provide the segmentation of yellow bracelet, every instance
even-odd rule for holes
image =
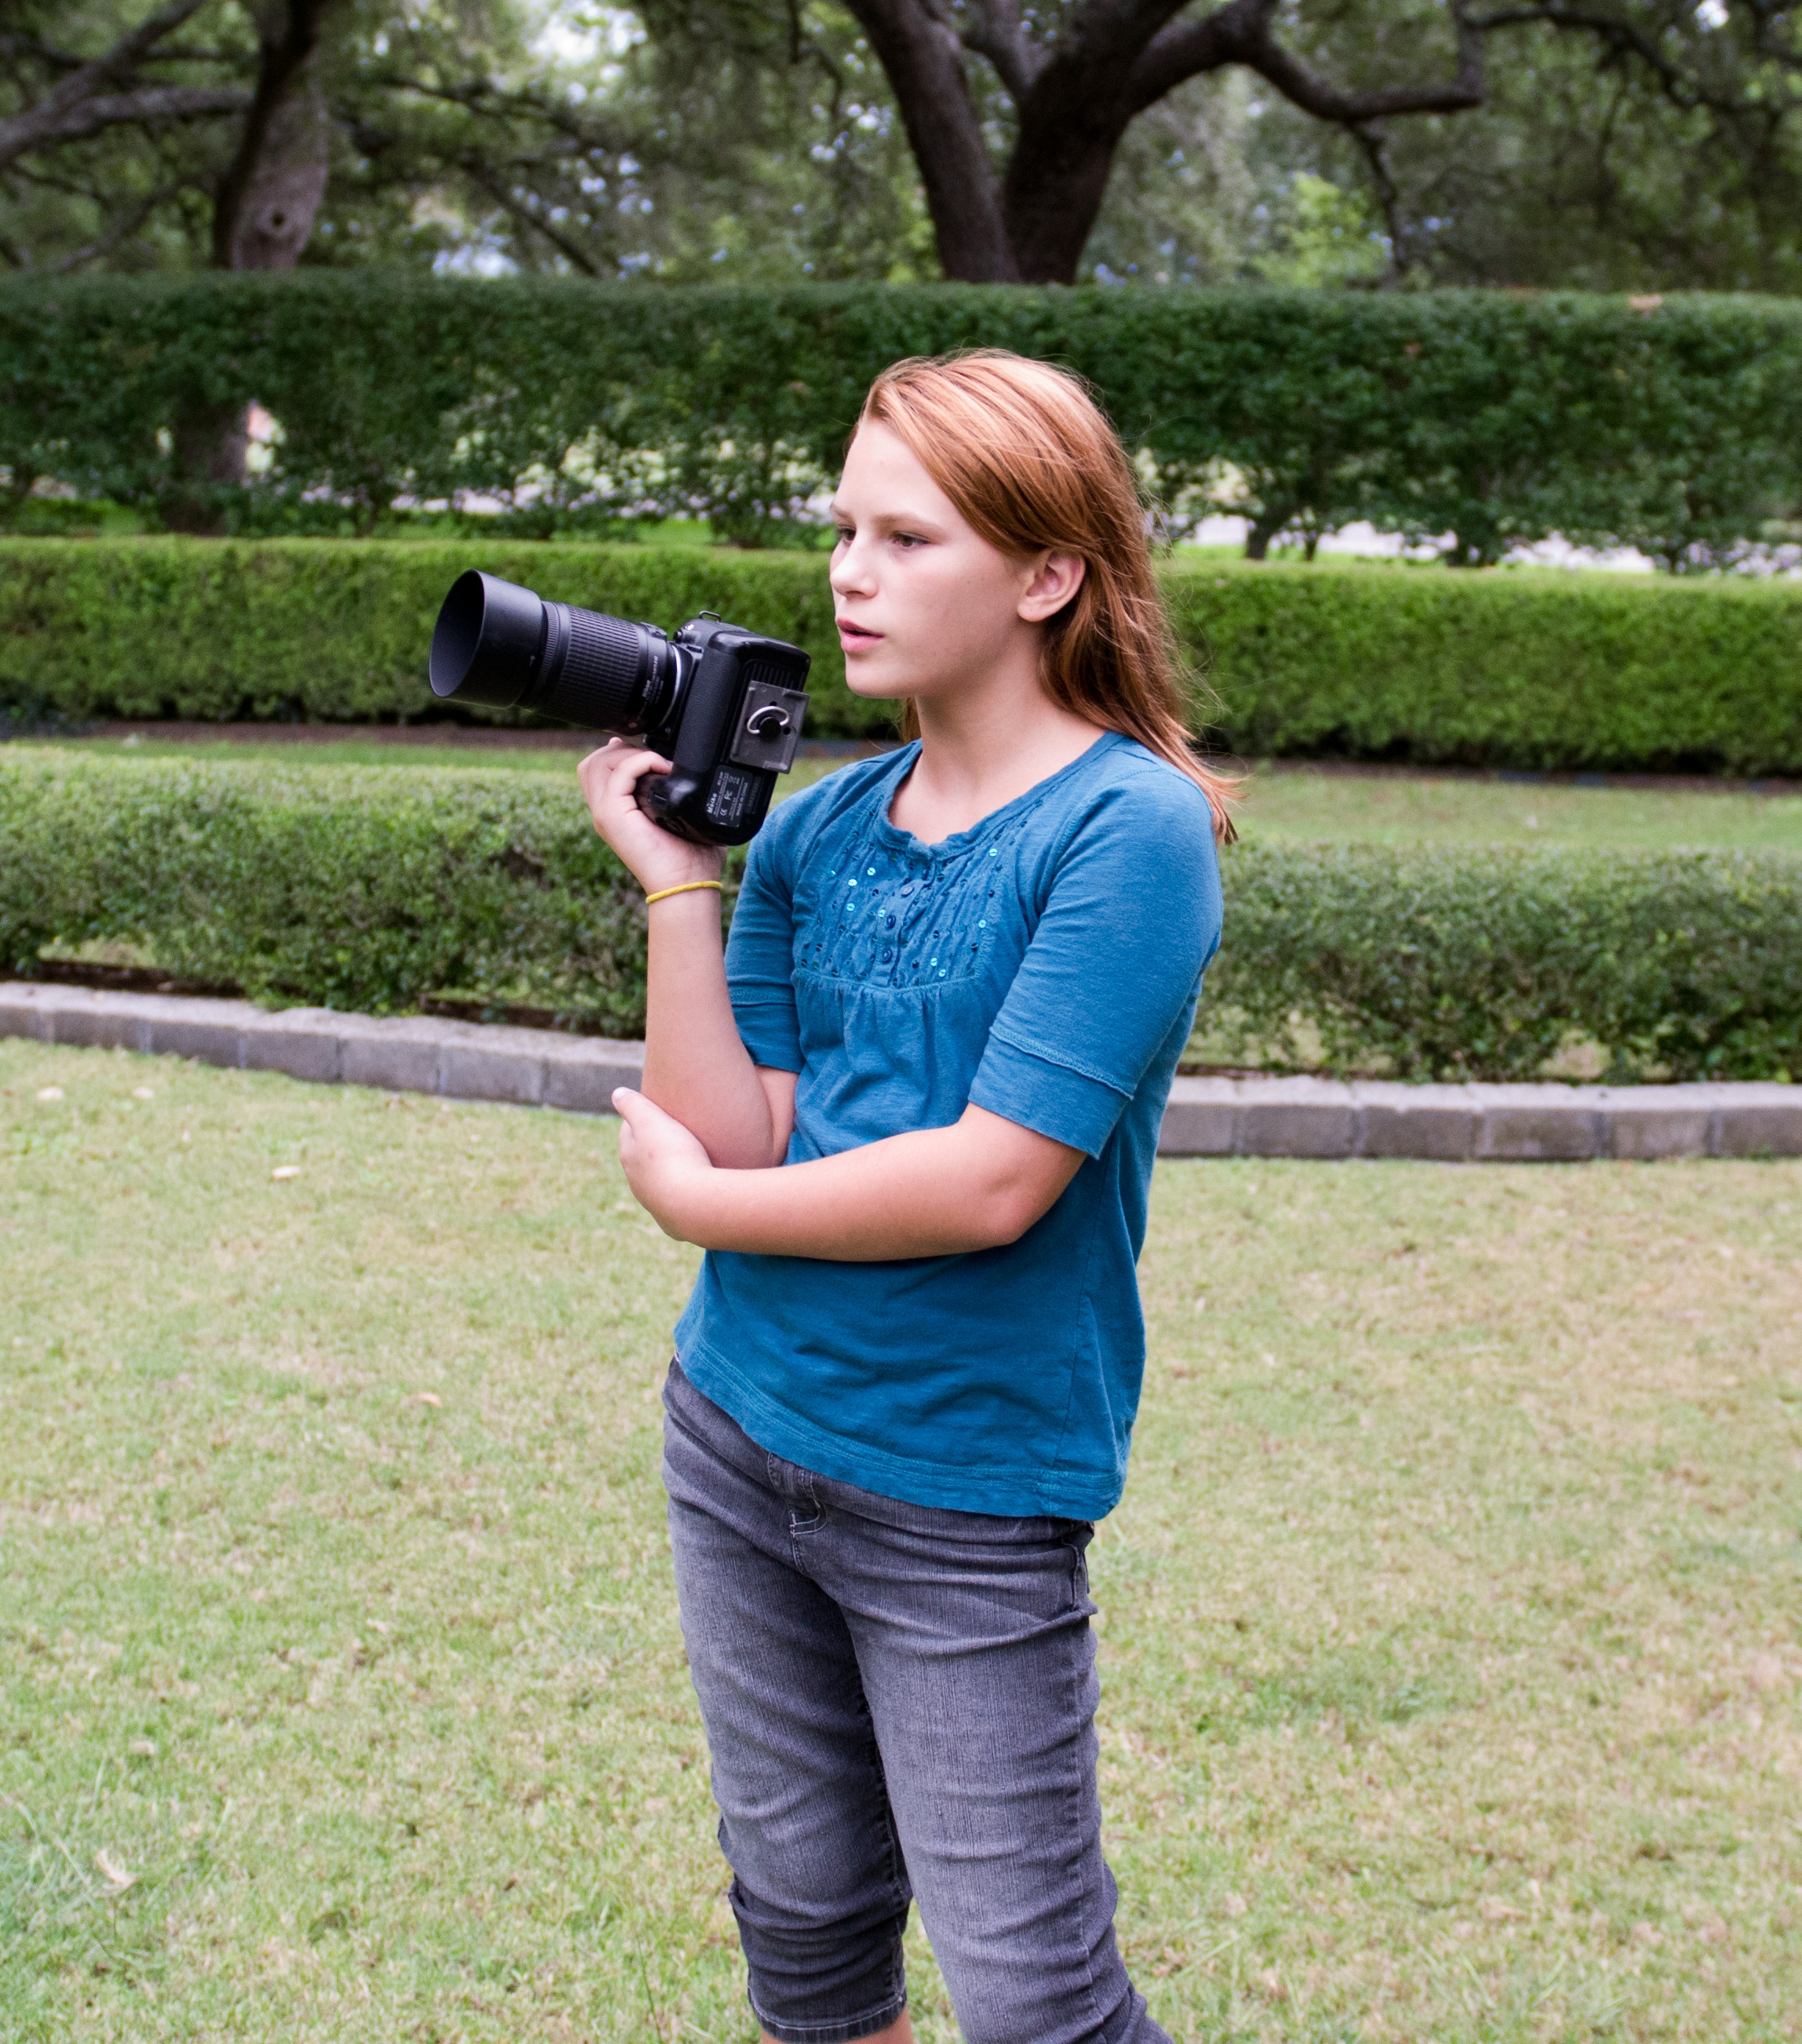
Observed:
[[[645,896],[646,906],[670,897],[687,892],[704,889],[723,889],[723,882],[718,879],[682,884]]]

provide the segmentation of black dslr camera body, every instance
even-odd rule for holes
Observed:
[[[671,637],[658,628],[544,600],[525,588],[473,570],[456,580],[442,605],[432,640],[428,677],[436,697],[497,707],[523,707],[573,724],[637,737],[674,763],[672,773],[643,775],[636,787],[638,805],[665,830],[694,842],[727,847],[749,841],[764,821],[777,774],[789,771],[801,732],[809,656],[797,647],[726,623],[707,613],[687,622]]]

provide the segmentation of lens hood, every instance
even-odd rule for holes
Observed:
[[[512,707],[531,690],[537,678],[545,634],[545,604],[536,592],[473,569],[458,578],[444,602],[433,632],[428,660],[428,676],[434,696],[494,707]]]

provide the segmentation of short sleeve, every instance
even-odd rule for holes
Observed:
[[[724,964],[735,1020],[754,1064],[797,1074],[801,1069],[798,1017],[793,984],[793,920],[791,876],[785,853],[787,833],[769,827],[752,842],[728,938]]]
[[[1220,942],[1221,897],[1211,810],[1201,791],[1170,769],[1147,766],[1144,772],[1114,786],[1078,826],[1056,858],[1038,924],[990,1033],[969,1095],[971,1104],[1097,1157],[1151,1066],[1192,1005],[1202,973]]]

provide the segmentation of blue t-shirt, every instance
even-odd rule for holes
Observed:
[[[959,1120],[969,1102],[1084,1152],[1086,1159],[1051,1210],[1013,1244],[981,1251],[872,1263],[710,1251],[676,1334],[677,1352],[690,1378],[767,1450],[827,1476],[909,1502],[998,1515],[1101,1517],[1120,1497],[1143,1371],[1143,1327],[1135,1273],[1162,1109],[1220,927],[1220,895],[1210,809],[1197,785],[1135,741],[1109,733],[1077,760],[965,832],[928,846],[890,824],[888,807],[917,747],[840,770],[781,805],[753,844],[729,936],[726,968],[737,1026],[756,1063],[798,1074],[790,1164]]]

